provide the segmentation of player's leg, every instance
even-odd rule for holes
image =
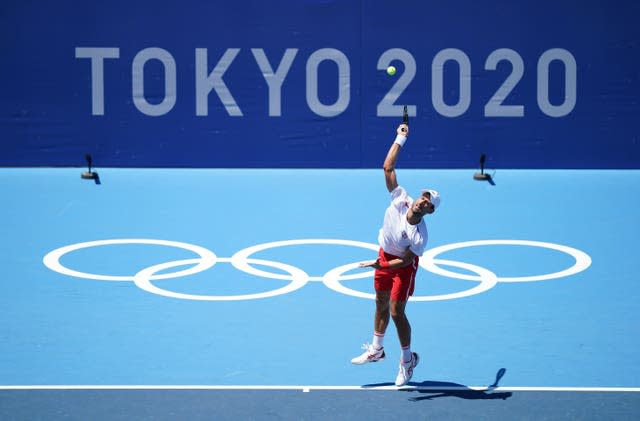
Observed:
[[[391,294],[390,313],[397,330],[399,340],[402,348],[399,367],[399,371],[396,380],[396,386],[402,386],[408,383],[413,374],[413,370],[417,365],[419,361],[419,357],[417,353],[411,351],[411,326],[405,311],[408,299],[413,294],[415,279],[415,275],[417,271],[417,258],[415,264],[407,267],[400,271],[395,276]]]
[[[386,357],[383,343],[384,337],[390,318],[390,309],[389,305],[392,285],[393,281],[392,275],[386,271],[380,271],[376,270],[374,277],[374,286],[376,290],[376,307],[374,317],[374,330],[372,343],[368,343],[363,346],[364,352],[350,361],[354,364],[365,364],[371,362],[383,361]]]
[[[390,318],[390,291],[376,291],[376,308],[374,320],[374,331],[379,334],[384,335],[388,326]]]
[[[405,313],[406,301],[391,300],[390,307],[390,314],[395,324],[401,348],[410,347],[411,341],[411,328],[410,323]]]
[[[411,343],[411,327],[405,312],[405,309],[410,296],[413,294],[415,283],[415,278],[418,266],[418,258],[416,258],[413,264],[402,268],[396,271],[393,276],[390,298],[390,314],[393,320],[397,330],[399,340],[402,348],[409,348]],[[402,356],[408,358],[411,356],[410,352]]]

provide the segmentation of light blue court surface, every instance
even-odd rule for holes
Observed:
[[[52,386],[192,386],[242,388],[324,387],[330,390],[366,386],[389,386],[395,378],[400,350],[392,324],[385,339],[388,361],[364,366],[351,366],[349,359],[361,352],[360,345],[371,339],[374,301],[361,296],[372,293],[372,278],[352,264],[375,257],[376,237],[388,200],[382,170],[197,170],[99,169],[101,185],[80,178],[81,169],[0,169],[1,217],[3,221],[0,338],[0,383],[4,388]],[[422,357],[410,386],[486,387],[493,383],[498,369],[507,369],[499,388],[529,390],[537,388],[640,388],[640,300],[637,250],[640,171],[497,171],[494,185],[472,180],[473,170],[398,170],[398,181],[414,196],[423,186],[439,189],[443,199],[438,212],[427,220],[430,241],[417,278],[416,299],[406,308],[413,327],[413,347]]]

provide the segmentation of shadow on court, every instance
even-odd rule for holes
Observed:
[[[491,400],[500,399],[505,400],[512,396],[512,392],[495,392],[492,390],[497,388],[500,380],[504,375],[507,369],[501,368],[496,374],[496,378],[493,384],[485,389],[479,390],[470,388],[467,386],[451,382],[430,381],[416,382],[409,382],[408,385],[412,388],[402,389],[398,390],[402,392],[417,393],[425,396],[412,397],[408,400],[415,402],[423,400],[431,400],[436,398],[449,397],[454,397],[471,400]],[[371,388],[383,386],[393,386],[393,383],[382,383],[378,384],[371,384],[362,386],[365,388]]]
[[[490,387],[484,390],[480,390],[472,389],[467,386],[451,382],[427,381],[418,383],[416,382],[411,382],[407,385],[413,387],[408,389],[399,389],[398,391],[412,394],[416,393],[424,396],[410,397],[409,400],[413,402],[436,399],[436,398],[453,397],[470,400],[493,400],[500,399],[505,400],[513,395],[512,392],[493,392]],[[363,388],[373,388],[385,386],[393,386],[394,384],[390,382],[384,383],[363,385]]]
[[[423,400],[431,400],[436,398],[451,397],[473,400],[481,400],[500,399],[505,400],[513,395],[511,392],[492,392],[490,388],[486,390],[475,390],[459,384],[448,382],[444,382],[424,381],[426,382],[412,384],[418,389],[410,390],[406,390],[406,392],[412,392],[422,394],[423,396],[412,397],[408,400],[415,402]]]

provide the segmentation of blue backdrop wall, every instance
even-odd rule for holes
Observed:
[[[405,103],[410,107],[412,135],[401,158],[403,168],[475,168],[480,154],[486,152],[490,165],[503,168],[640,168],[640,24],[640,3],[634,0],[533,1],[487,0],[420,1],[344,0],[129,1],[4,0],[0,6],[0,42],[2,46],[0,73],[0,166],[82,166],[84,153],[92,153],[96,165],[104,167],[235,167],[365,168],[380,167]],[[393,77],[384,71],[391,64],[399,69]]]

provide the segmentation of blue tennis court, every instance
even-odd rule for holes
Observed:
[[[472,170],[398,170],[398,182],[411,193],[428,186],[440,190],[443,204],[427,221],[430,239],[418,273],[415,295],[406,308],[413,330],[412,348],[422,356],[411,383],[399,393],[393,383],[400,351],[393,325],[389,327],[385,343],[387,362],[354,367],[349,361],[371,337],[374,305],[371,274],[353,264],[375,257],[377,232],[388,201],[382,170],[345,170],[99,169],[100,184],[80,179],[80,168],[59,169],[0,169],[0,188],[5,198],[0,214],[4,223],[0,368],[2,412],[11,419],[38,418],[60,415],[95,417],[100,409],[116,405],[115,418],[167,416],[168,412],[194,417],[262,419],[283,417],[359,419],[379,396],[406,415],[468,414],[492,418],[523,413],[523,408],[542,399],[556,399],[556,407],[525,412],[531,417],[554,417],[560,407],[582,419],[631,419],[639,414],[640,293],[636,287],[638,263],[634,252],[640,226],[637,219],[639,172],[632,170],[498,170],[492,184],[472,180]],[[348,408],[363,410],[347,416]],[[283,405],[268,406],[275,399]]]

